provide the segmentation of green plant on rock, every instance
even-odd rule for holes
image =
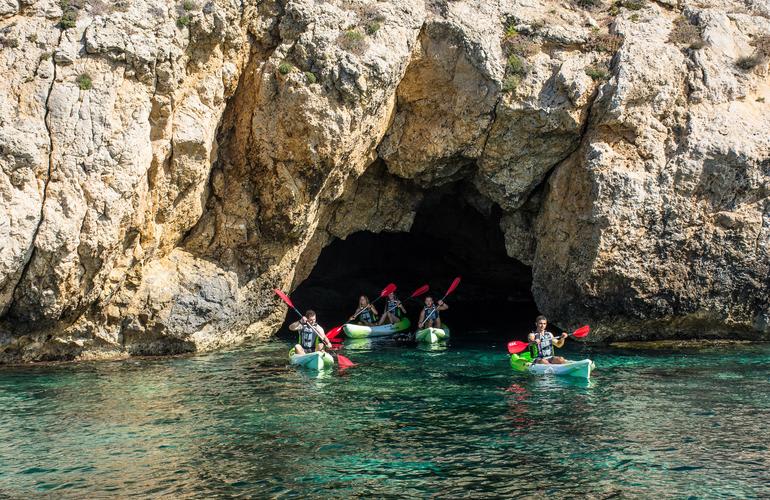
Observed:
[[[293,65],[285,61],[279,64],[277,69],[282,75],[286,75],[292,71],[293,69]]]
[[[508,59],[508,69],[511,74],[523,76],[526,72],[526,70],[524,62],[520,56],[516,54],[511,54]]]
[[[640,10],[646,6],[646,0],[621,0],[616,4],[629,10],[636,11]]]
[[[188,12],[196,9],[196,5],[194,1],[190,0],[185,0],[183,1],[182,6],[183,10],[188,11]]]
[[[505,31],[504,38],[511,38],[516,37],[520,34],[519,33],[512,22],[511,24],[510,24],[506,27]]]
[[[344,31],[339,40],[339,44],[345,49],[355,53],[362,53],[367,46],[364,33],[363,33],[357,28],[352,28]]]
[[[591,78],[595,81],[604,81],[609,79],[609,73],[604,69],[599,67],[593,66],[589,66],[585,68],[585,74]]]
[[[92,80],[89,74],[83,73],[77,77],[76,82],[80,90],[86,91],[92,89]]]
[[[510,75],[503,80],[502,85],[502,91],[504,92],[511,93],[515,92],[521,81],[521,77],[517,75]]]
[[[379,22],[377,21],[371,21],[366,25],[365,30],[368,35],[373,35],[379,30],[381,26]]]
[[[304,75],[308,84],[314,84],[317,82],[317,78],[315,74],[314,73],[309,71],[304,71]]]
[[[178,18],[176,23],[179,28],[183,28],[189,26],[192,20],[190,16],[188,15],[183,15]]]

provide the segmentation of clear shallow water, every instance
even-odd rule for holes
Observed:
[[[360,366],[316,377],[287,366],[287,344],[276,342],[249,348],[185,358],[0,369],[0,498],[46,493],[70,497],[120,495],[187,497],[220,496],[301,497],[326,493],[341,496],[393,497],[527,495],[669,498],[758,498],[770,496],[770,348],[769,344],[697,351],[565,351],[573,359],[589,353],[599,368],[590,384],[555,378],[536,378],[511,372],[501,343],[479,341],[434,351],[389,345],[345,351]]]

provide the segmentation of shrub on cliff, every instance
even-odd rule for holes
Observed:
[[[92,80],[89,74],[83,73],[77,77],[76,81],[80,90],[86,91],[92,89]]]
[[[704,45],[704,41],[702,37],[702,28],[691,23],[689,19],[685,18],[684,16],[680,16],[674,21],[672,29],[669,35],[669,42],[679,45],[684,45],[692,49],[701,49]]]
[[[589,37],[584,46],[585,49],[589,51],[602,52],[613,54],[619,50],[623,42],[623,37],[616,34],[602,33],[594,32]]]
[[[342,48],[354,53],[361,54],[366,50],[367,44],[364,34],[357,28],[352,28],[347,30],[339,37],[338,42]]]
[[[590,77],[595,81],[603,81],[608,80],[610,75],[608,71],[602,68],[594,66],[589,66],[585,68],[585,74]]]
[[[753,40],[750,44],[754,47],[754,51],[751,55],[739,57],[735,62],[736,66],[741,69],[748,71],[761,64],[765,63],[770,57],[770,35],[762,35]]]
[[[503,80],[502,85],[502,91],[508,93],[514,93],[518,86],[521,81],[521,77],[517,75],[510,75]]]

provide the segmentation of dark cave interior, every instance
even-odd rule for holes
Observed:
[[[531,293],[532,276],[531,268],[508,256],[505,250],[504,237],[499,225],[500,211],[494,206],[486,216],[468,203],[461,194],[461,186],[457,185],[437,192],[428,193],[419,208],[409,233],[374,233],[363,231],[352,234],[344,240],[335,240],[323,250],[309,277],[291,295],[300,310],[313,309],[318,313],[319,323],[329,329],[344,322],[356,309],[359,295],[365,294],[374,300],[387,283],[395,283],[398,287],[397,295],[403,300],[424,283],[430,286],[429,294],[438,300],[457,275],[463,277],[460,286],[445,300],[451,308],[441,316],[453,329],[453,340],[481,335],[508,339],[515,331],[518,336],[531,325],[538,310]],[[404,302],[413,321],[419,314],[423,298]],[[285,333],[287,324],[296,318],[290,313],[281,331]]]

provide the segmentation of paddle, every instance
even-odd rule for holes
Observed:
[[[512,341],[508,343],[508,352],[511,354],[517,354],[524,351],[531,345],[527,342],[517,341]],[[573,336],[577,338],[582,338],[588,335],[590,331],[589,325],[584,325],[576,330],[567,336]]]
[[[461,281],[461,277],[456,277],[453,281],[445,294],[436,304],[443,302],[446,298],[449,295],[455,290]],[[420,323],[418,327],[421,328],[428,320],[432,319],[434,313],[439,309],[437,305],[433,312]]]
[[[370,303],[370,305],[373,304],[382,298],[396,291],[397,288],[395,284],[390,283],[382,290],[380,294],[375,300]],[[332,329],[327,333],[327,337],[331,340],[336,338],[341,331],[344,325],[340,325]],[[369,306],[360,309],[348,320],[351,321],[358,317],[362,312],[366,310]]]
[[[294,305],[290,298],[285,293],[278,289],[274,289],[274,292],[301,318],[304,317],[298,309]],[[351,360],[344,356],[338,353],[336,353],[338,360],[338,364],[340,368],[345,368],[355,366],[355,364]],[[318,334],[320,334],[320,331],[316,329],[314,325],[308,325]],[[326,339],[331,343],[327,335]]]

